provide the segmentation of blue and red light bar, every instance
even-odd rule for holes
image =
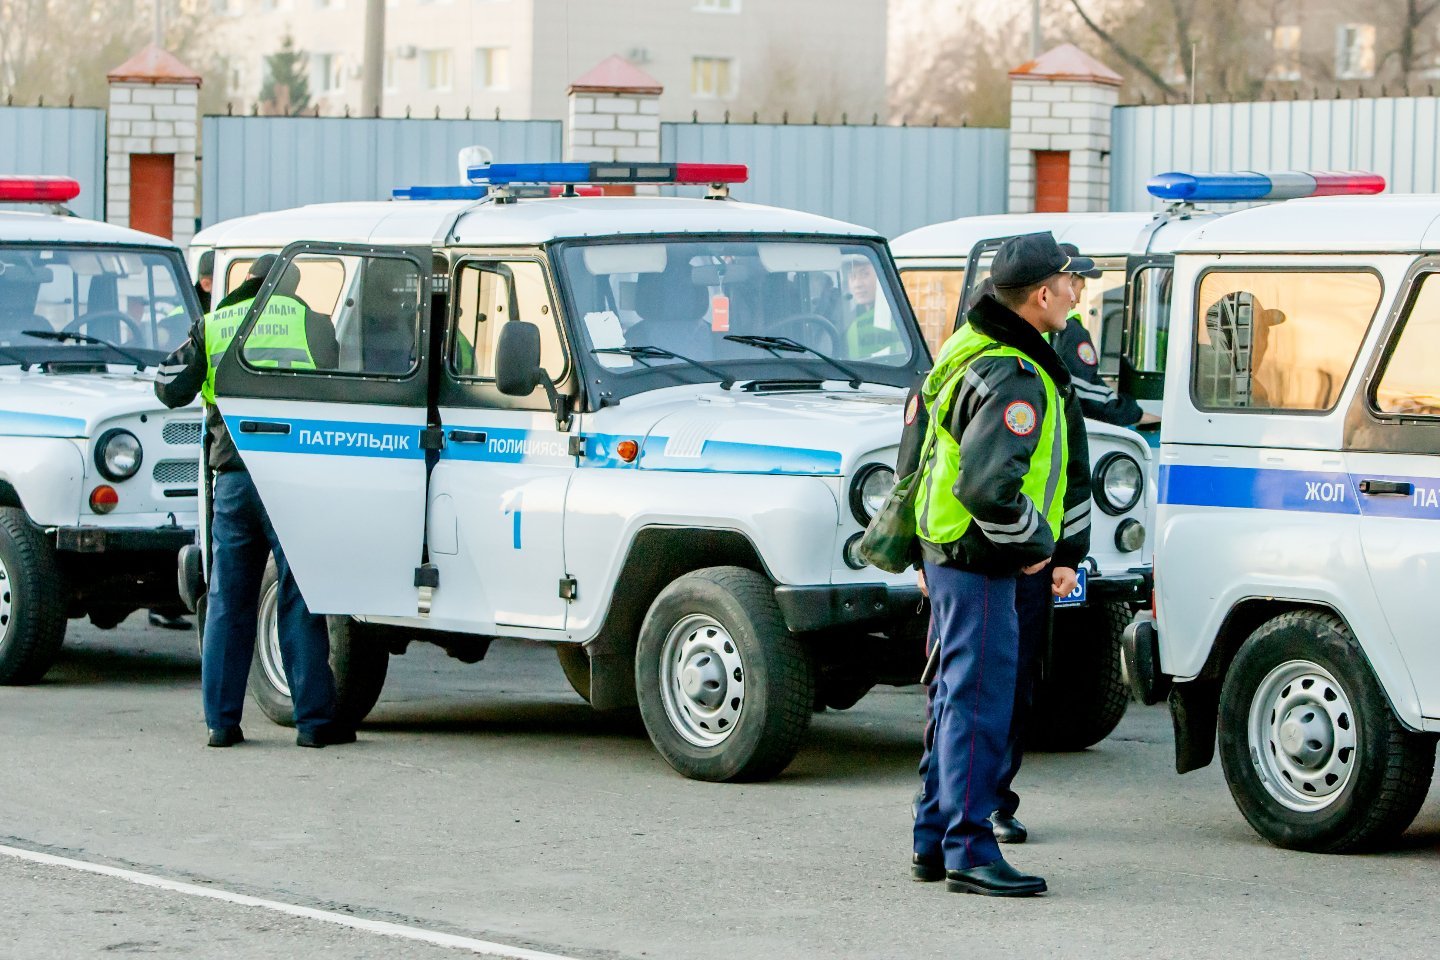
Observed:
[[[557,184],[562,185],[585,184],[647,184],[700,185],[745,183],[748,179],[748,168],[741,164],[590,162],[560,162],[556,163],[515,163],[480,165],[469,168],[468,175],[472,183],[505,186],[512,184]]]
[[[79,182],[73,178],[56,176],[0,175],[0,202],[35,203],[64,203],[76,198],[82,192]]]
[[[489,194],[491,187],[481,184],[465,185],[419,185],[392,189],[392,200],[481,200]],[[529,189],[522,187],[512,191],[513,195],[524,197],[559,197],[564,193],[564,187],[557,185],[537,185]],[[575,188],[575,194],[581,196],[603,196],[603,188],[596,186],[580,186]]]
[[[1386,186],[1384,176],[1358,171],[1332,172],[1284,172],[1262,173],[1245,171],[1202,173],[1169,172],[1152,177],[1147,184],[1147,191],[1153,196],[1166,201],[1193,202],[1250,202],[1288,200],[1308,197],[1350,195],[1371,195],[1383,192]]]

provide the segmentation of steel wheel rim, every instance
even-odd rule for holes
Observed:
[[[1328,808],[1340,798],[1357,768],[1358,721],[1345,690],[1328,670],[1310,661],[1292,660],[1273,668],[1260,684],[1249,708],[1248,743],[1251,760],[1267,792],[1284,807],[1297,812],[1314,813]]]
[[[10,635],[13,618],[13,582],[3,557],[0,557],[0,644],[4,643]]]
[[[729,633],[716,619],[705,615],[693,614],[682,618],[667,634],[660,655],[660,690],[665,713],[673,729],[694,746],[712,748],[721,745],[735,730],[744,709],[746,673],[738,647]]]
[[[272,586],[262,597],[258,620],[260,662],[267,682],[285,697],[290,697],[290,690],[284,670],[279,640],[278,619],[278,589]]]

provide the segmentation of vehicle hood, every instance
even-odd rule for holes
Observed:
[[[88,437],[103,422],[117,417],[165,409],[155,396],[152,373],[117,372],[76,374],[21,371],[15,367],[0,368],[0,436],[65,437]]]
[[[616,444],[630,438],[641,445],[634,465],[643,470],[817,476],[843,476],[865,455],[899,445],[905,392],[896,388],[867,385],[855,391],[845,388],[749,395],[738,388],[697,394],[688,390],[659,391],[637,404],[629,397],[623,407],[604,411],[621,415],[591,444],[592,463],[620,465]]]

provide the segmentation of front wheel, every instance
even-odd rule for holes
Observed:
[[[806,650],[786,628],[774,596],[774,587],[762,574],[740,567],[715,567],[692,572],[669,584],[654,601],[642,625],[636,653],[636,681],[641,716],[654,745],[669,764],[687,778],[719,782],[764,780],[776,776],[794,758],[810,722],[815,696],[814,670]]]
[[[1131,615],[1124,603],[1106,602],[1082,607],[1056,610],[1047,668],[1035,687],[1025,737],[1025,748],[1038,751],[1080,751],[1100,742],[1116,728],[1124,715],[1130,695],[1122,670],[1122,637]]]
[[[23,685],[38,682],[56,661],[62,646],[66,626],[65,587],[53,548],[20,508],[0,507],[0,685]]]
[[[1430,785],[1435,761],[1435,736],[1409,732],[1400,725],[1347,624],[1333,614],[1310,610],[1286,613],[1263,624],[1244,642],[1225,676],[1219,706],[1219,751],[1226,780],[1241,814],[1262,837],[1281,848],[1337,853],[1376,846],[1401,834],[1417,815]]]
[[[346,617],[327,617],[330,652],[329,660],[336,684],[335,722],[347,726],[356,726],[370,713],[380,696],[388,670],[389,651],[365,625]],[[282,664],[278,631],[278,581],[273,560],[268,564],[262,584],[256,643],[248,684],[251,697],[270,720],[284,726],[294,726],[293,708],[288,681]]]

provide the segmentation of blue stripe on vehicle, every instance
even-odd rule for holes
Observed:
[[[423,460],[425,452],[420,445],[421,427],[412,425],[323,420],[226,416],[225,424],[238,449],[244,452],[299,453],[339,456],[393,458]],[[289,433],[245,433],[240,428],[242,421],[249,422],[289,424]]]
[[[63,438],[85,437],[86,433],[86,420],[50,415],[16,411],[0,410],[0,435],[9,436]]]
[[[1375,517],[1440,520],[1440,478],[1399,476],[1375,473],[1355,474],[1336,471],[1311,471],[1196,465],[1162,464],[1159,471],[1158,501],[1163,504],[1238,509],[1255,509]],[[1362,495],[1358,485],[1364,479],[1411,483],[1415,491],[1409,495]]]

